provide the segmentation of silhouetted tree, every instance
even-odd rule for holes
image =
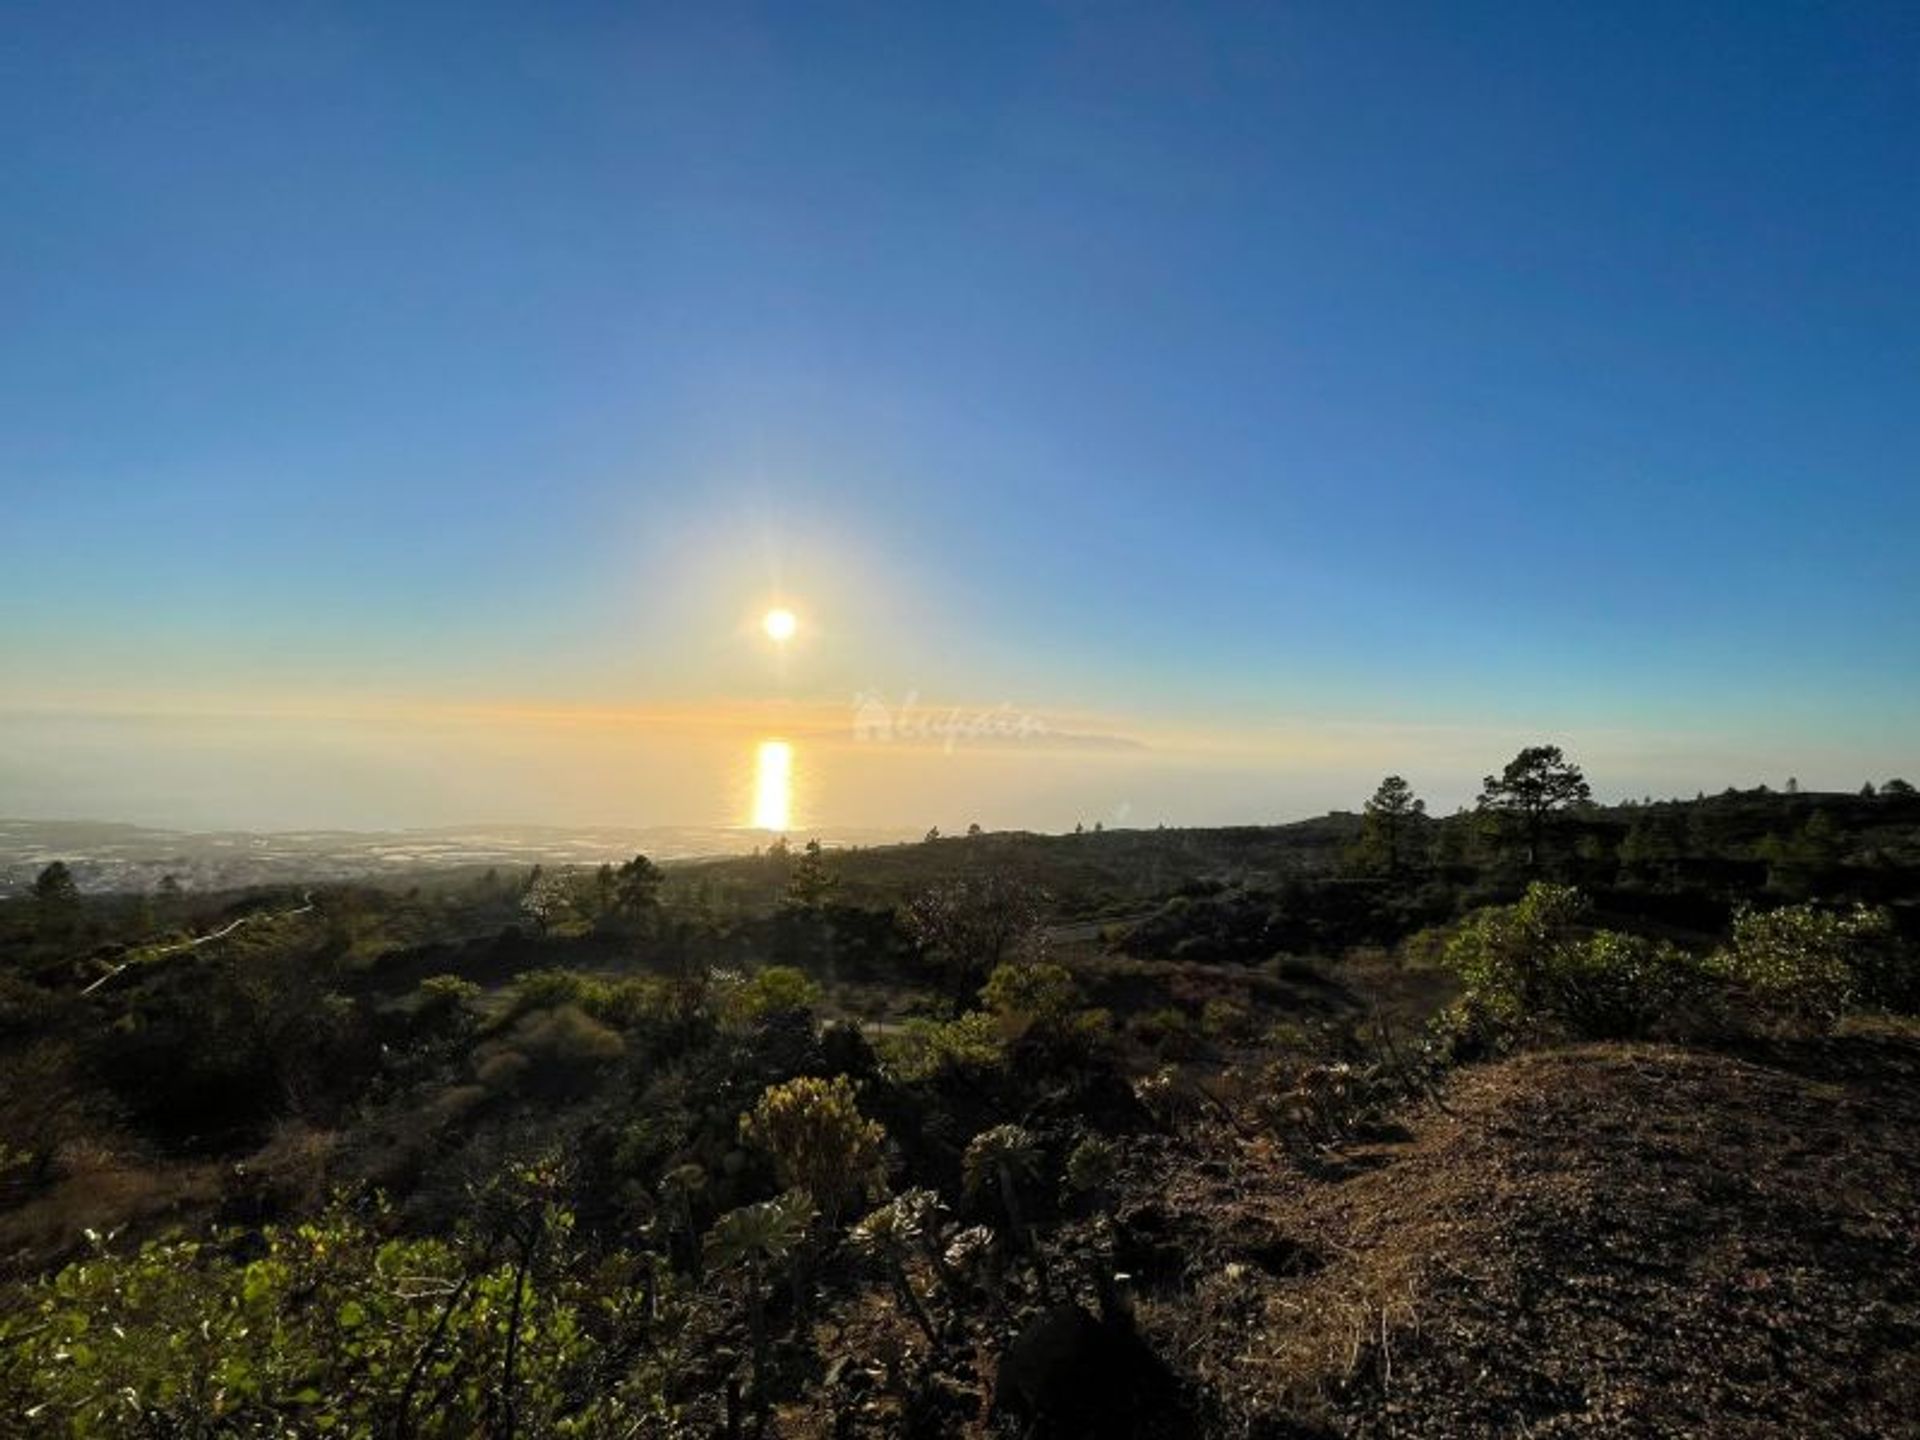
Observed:
[[[904,926],[928,957],[944,970],[950,991],[956,998],[969,999],[995,968],[1021,949],[1032,950],[1040,931],[1043,893],[1017,880],[993,873],[949,880],[930,887],[910,902],[903,915]]]
[[[789,878],[783,902],[789,907],[809,911],[818,911],[825,905],[837,883],[837,879],[826,866],[821,845],[816,838],[808,841]]]
[[[1391,875],[1401,870],[1411,829],[1425,818],[1425,802],[1415,796],[1408,782],[1398,775],[1390,775],[1382,781],[1371,798],[1365,802],[1361,846],[1363,854],[1369,861],[1381,863]]]
[[[1826,810],[1816,810],[1796,833],[1768,835],[1756,848],[1759,855],[1769,862],[1769,887],[1784,894],[1803,898],[1814,893],[1820,872],[1838,862],[1844,853],[1844,838],[1840,827]]]
[[[1559,746],[1545,745],[1525,748],[1496,776],[1485,776],[1478,809],[1513,822],[1524,838],[1529,869],[1538,867],[1541,845],[1556,814],[1591,799],[1591,789],[1579,768],[1566,760]]]
[[[613,912],[627,920],[638,920],[650,917],[658,908],[660,891],[664,878],[659,868],[645,854],[636,854],[613,873],[612,904]]]
[[[37,877],[33,887],[38,931],[43,940],[58,941],[69,937],[77,925],[80,909],[79,891],[68,866],[63,861],[55,860],[44,867]]]
[[[1629,827],[1618,852],[1618,859],[1641,879],[1651,879],[1670,874],[1689,848],[1688,823],[1678,812],[1668,807],[1659,807],[1637,816]]]
[[[1439,820],[1435,825],[1430,850],[1431,864],[1442,869],[1468,864],[1472,847],[1474,818],[1463,810],[1457,810],[1453,815]]]

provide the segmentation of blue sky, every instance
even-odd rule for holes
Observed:
[[[1272,790],[1195,786],[1185,820],[1307,810],[1389,768],[1462,791],[1535,732],[1603,747],[1602,794],[1752,781],[1782,763],[1837,785],[1920,764],[1920,594],[1912,563],[1920,484],[1920,18],[1910,5],[914,6],[72,5],[31,7],[0,34],[0,705],[34,712],[295,706],[841,704],[862,688],[1072,713],[1119,732],[1229,749]],[[43,735],[0,760],[0,811],[112,813],[111,787],[63,789]],[[815,641],[778,664],[738,640],[742,615],[789,598]],[[1065,823],[1113,798],[1100,784],[1044,803],[1033,775],[1006,790],[1019,823]],[[494,812],[479,758],[419,818]],[[1495,750],[1464,769],[1407,736],[1435,726]],[[296,797],[241,818],[312,823]],[[132,807],[163,819],[188,780]],[[284,761],[326,770],[309,736]],[[406,819],[349,803],[333,818]],[[1302,759],[1335,736],[1338,765]]]

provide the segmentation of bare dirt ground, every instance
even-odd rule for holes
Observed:
[[[1447,1087],[1447,1110],[1408,1114],[1406,1131],[1302,1164],[1257,1140],[1155,1141],[1136,1157],[1118,1216],[1123,1265],[1135,1272],[1140,1323],[1153,1347],[1196,1392],[1189,1433],[1241,1435],[1440,1436],[1888,1436],[1920,1432],[1920,1042],[1898,1034],[1855,1035],[1796,1046],[1753,1047],[1744,1056],[1651,1045],[1591,1046],[1533,1054],[1460,1072]]]

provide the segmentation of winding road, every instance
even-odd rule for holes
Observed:
[[[78,993],[83,996],[89,995],[137,963],[143,964],[224,938],[250,923],[265,919],[285,919],[311,912],[315,907],[312,893],[309,889],[303,895],[303,902],[299,907],[277,912],[255,912],[241,916],[215,931],[151,951],[134,960],[126,961],[96,979]]]

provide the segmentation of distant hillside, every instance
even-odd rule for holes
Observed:
[[[24,891],[40,868],[54,859],[67,861],[81,890],[94,893],[148,891],[170,873],[189,891],[215,891],[261,885],[396,877],[465,867],[594,864],[644,853],[658,860],[745,853],[767,842],[763,832],[724,827],[558,827],[495,825],[392,831],[187,832],[103,822],[0,819],[0,898]],[[848,830],[829,834],[831,844],[875,843],[905,838],[901,832]]]
[[[1101,831],[1056,835],[1019,831],[943,837],[902,844],[871,846],[830,856],[841,899],[855,905],[888,905],[954,871],[987,870],[1045,888],[1059,914],[1080,914],[1156,898],[1192,880],[1262,885],[1330,869],[1359,832],[1358,815],[1340,813],[1273,826]],[[687,869],[723,880],[753,878],[760,870],[752,856],[698,861]]]
[[[766,851],[775,838],[748,828],[683,826],[569,828],[510,824],[392,831],[187,832],[104,822],[0,819],[0,898],[22,893],[42,866],[55,859],[67,861],[82,892],[150,892],[170,873],[188,890],[203,892],[332,881],[413,881],[432,874],[500,867],[596,865],[642,853],[659,862],[697,861],[722,883],[750,884],[752,856]],[[1068,913],[1099,909],[1117,899],[1151,898],[1192,879],[1259,885],[1335,869],[1362,829],[1358,812],[1340,812],[1265,826],[1102,830],[1058,835],[1016,831],[924,838],[901,830],[830,829],[788,836],[794,848],[815,837],[832,852],[861,852],[858,866],[839,866],[846,901],[887,904],[959,861],[986,864],[1046,887]],[[1765,882],[1769,863],[1878,870],[1903,894],[1908,883],[1889,874],[1920,867],[1920,794],[1733,790],[1712,796],[1592,807],[1568,818],[1563,837],[1579,865],[1583,882],[1604,886],[1637,854],[1664,867],[1663,882],[1737,888]],[[1424,821],[1427,839],[1476,823],[1468,812]]]

